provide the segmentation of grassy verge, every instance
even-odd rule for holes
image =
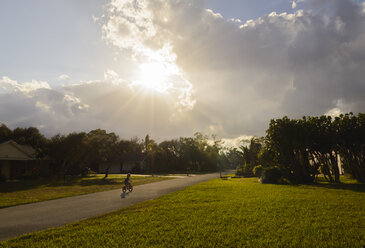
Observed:
[[[94,175],[81,178],[75,178],[69,181],[64,184],[63,180],[56,180],[42,179],[36,180],[12,181],[0,184],[0,208],[18,205],[22,204],[31,203],[54,199],[91,193],[104,191],[121,188],[125,179],[125,175],[109,175],[106,180],[103,179],[104,175]],[[161,177],[141,176],[132,176],[131,179],[133,185],[139,185],[168,179],[172,178]]]
[[[261,185],[256,178],[247,179],[218,179],[190,187],[182,191],[164,196],[158,199],[149,201],[106,215],[68,225],[64,227],[51,229],[27,235],[0,243],[1,247],[120,247],[124,246],[135,247],[363,247],[365,243],[365,185],[356,183],[348,180],[345,184],[339,185],[321,184],[308,186],[304,185],[297,186],[283,185]]]

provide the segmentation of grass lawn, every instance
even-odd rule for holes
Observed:
[[[115,189],[121,188],[124,183],[125,175],[109,175],[107,180],[103,180],[104,174],[103,174],[71,179],[65,185],[63,180],[57,180],[43,179],[35,180],[13,181],[4,183],[0,183],[0,208],[18,205],[22,204],[38,202],[53,199],[79,195]],[[141,176],[135,176],[131,175],[132,185],[139,185],[168,179],[172,178],[161,177]]]
[[[62,227],[34,233],[0,243],[0,247],[138,247],[322,247],[363,247],[365,243],[365,184],[358,184],[347,179],[345,184],[337,185],[322,184],[293,186],[289,185],[261,185],[256,178],[223,180],[217,179],[193,186],[179,192],[167,195],[158,199],[149,201],[106,215],[79,222]]]

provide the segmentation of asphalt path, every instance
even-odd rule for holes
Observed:
[[[219,177],[219,173],[198,175],[135,186],[133,192],[125,195],[122,199],[120,189],[77,196],[17,206],[0,209],[0,240],[4,240],[25,234],[53,227],[62,226],[74,222],[110,212],[145,201],[157,198],[166,194],[178,191],[192,185],[205,181]]]

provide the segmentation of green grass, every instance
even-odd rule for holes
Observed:
[[[0,247],[138,247],[322,247],[363,247],[365,243],[365,185],[356,183],[347,179],[345,184],[337,185],[326,184],[293,186],[289,185],[263,185],[258,182],[257,178],[239,179],[214,180],[190,187],[182,191],[167,195],[158,199],[149,201],[106,215],[68,225],[64,227],[51,229],[27,235],[0,243]]]
[[[36,180],[12,181],[4,183],[0,183],[0,208],[48,200],[91,193],[121,188],[124,183],[125,175],[109,175],[107,179],[103,180],[104,175],[100,174],[101,175],[94,175],[81,178],[73,178],[64,184],[63,180],[40,179]],[[133,185],[139,185],[168,179],[172,179],[170,178],[145,176],[132,176],[131,179]]]

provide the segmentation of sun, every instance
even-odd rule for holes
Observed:
[[[162,93],[166,93],[173,87],[173,83],[170,78],[175,74],[176,74],[176,70],[175,66],[170,63],[162,62],[150,62],[139,65],[139,75],[137,80],[133,82],[133,85],[139,86],[146,90],[151,91]]]

